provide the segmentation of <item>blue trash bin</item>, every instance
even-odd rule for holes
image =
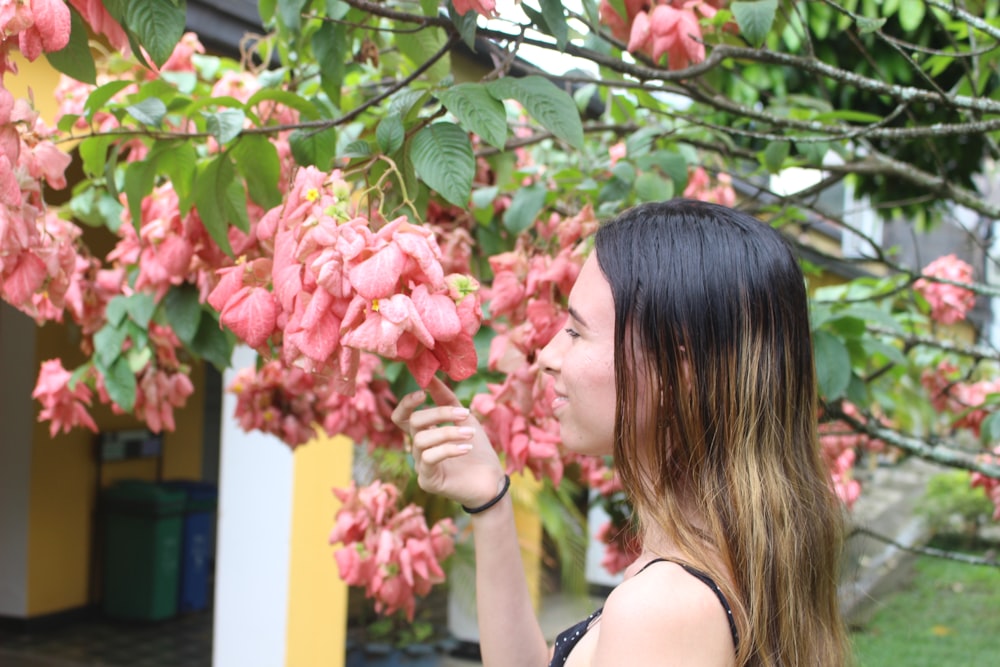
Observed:
[[[204,482],[176,480],[162,483],[164,487],[172,490],[184,492],[186,498],[182,531],[182,539],[178,607],[179,612],[201,611],[208,606],[210,597],[209,584],[212,572],[214,548],[213,542],[218,493],[216,485]]]

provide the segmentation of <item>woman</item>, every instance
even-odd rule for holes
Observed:
[[[477,607],[484,664],[490,667],[600,667],[629,666],[840,665],[850,661],[837,603],[837,569],[842,537],[842,516],[818,451],[816,427],[816,392],[804,278],[796,261],[778,232],[748,215],[716,204],[677,200],[635,207],[602,226],[570,296],[568,327],[541,352],[538,360],[553,378],[557,397],[553,404],[565,447],[582,454],[612,454],[638,521],[643,551],[596,615],[559,636],[551,654],[530,606],[503,468],[477,421],[439,380],[427,387],[436,406],[422,409],[423,391],[403,398],[393,420],[411,435],[419,485],[462,503],[472,513],[477,570]]]

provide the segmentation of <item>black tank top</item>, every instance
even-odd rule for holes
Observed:
[[[586,619],[559,634],[556,639],[549,667],[563,667],[572,650],[589,628],[602,612],[603,608],[599,608]],[[727,614],[727,618],[732,636],[734,647],[738,646],[738,634],[730,605],[719,587],[711,577],[702,571],[683,563],[677,563],[687,572],[704,583],[715,593]],[[639,574],[651,565],[659,562],[677,562],[661,558],[656,558],[647,563],[637,574]]]

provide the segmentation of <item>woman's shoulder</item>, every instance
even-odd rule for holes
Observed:
[[[677,563],[664,561],[652,564],[640,573],[625,580],[614,589],[606,601],[601,619],[599,654],[611,656],[627,651],[632,665],[732,665],[735,651],[727,611],[711,588]],[[596,664],[610,664],[601,660]]]

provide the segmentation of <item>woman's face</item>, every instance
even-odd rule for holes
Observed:
[[[556,397],[551,407],[560,424],[562,442],[571,451],[588,455],[607,455],[612,453],[616,400],[614,365],[614,304],[610,286],[600,269],[595,254],[591,254],[583,266],[569,298],[569,317],[565,331],[558,333],[540,354],[539,361],[545,370],[553,376]]]

